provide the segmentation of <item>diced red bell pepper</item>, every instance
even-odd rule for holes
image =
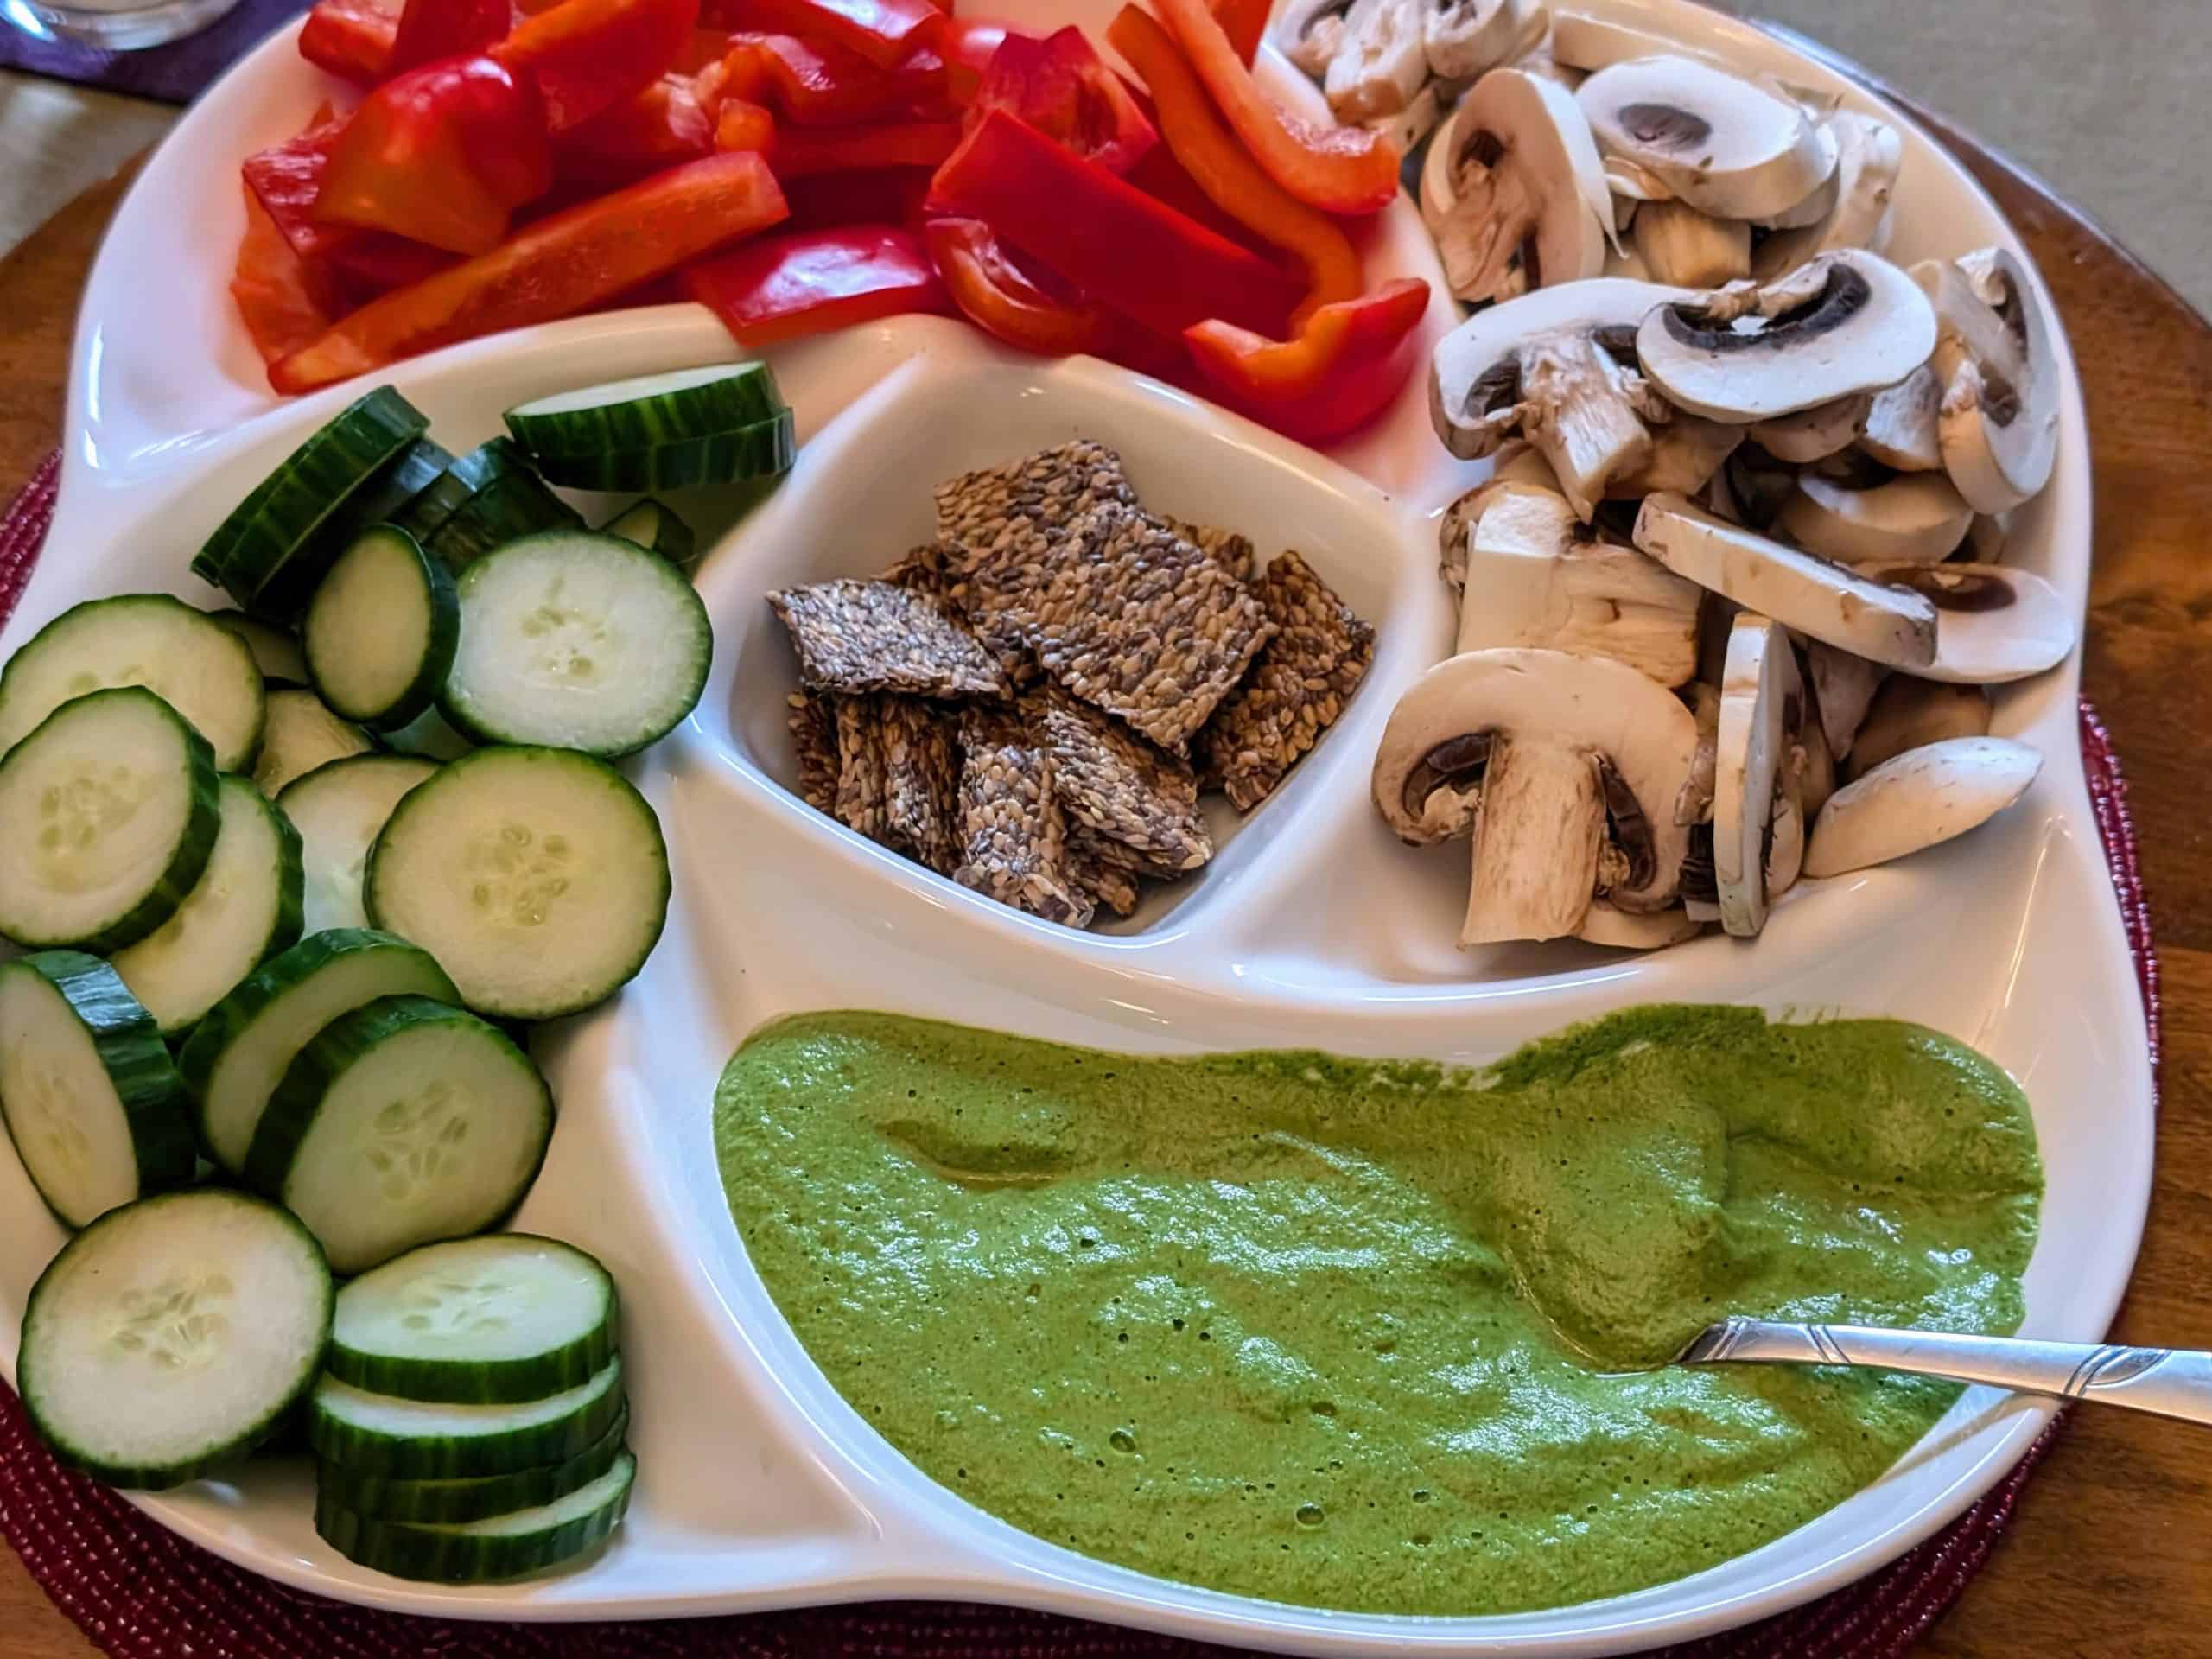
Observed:
[[[686,295],[713,310],[741,344],[749,348],[906,313],[946,311],[946,292],[916,235],[893,226],[854,226],[778,234],[691,265],[682,276]]]
[[[334,140],[344,123],[335,118],[316,123],[289,140],[249,156],[240,167],[244,181],[300,257],[313,261],[327,254],[332,245],[351,234],[341,227],[319,223],[313,214]]]
[[[459,263],[461,256],[383,232],[349,232],[329,249],[323,261],[354,305],[423,280]]]
[[[458,253],[481,253],[499,245],[512,211],[550,188],[554,175],[544,111],[531,83],[487,56],[448,59],[399,74],[374,91],[335,133],[313,212],[317,221],[388,232]]]
[[[1077,154],[1118,175],[1124,175],[1159,142],[1159,135],[1120,77],[1104,63],[1080,29],[1068,26],[1042,41],[1024,35],[1008,35],[992,59],[969,113],[971,123],[993,108],[1007,110]]]
[[[971,321],[996,338],[1020,349],[1050,356],[1103,353],[1111,342],[1117,319],[1100,303],[1048,290],[1041,274],[1024,268],[980,220],[947,217],[930,220],[925,233],[930,251],[953,302]]]
[[[791,211],[786,228],[791,231],[871,224],[894,224],[918,230],[922,226],[921,205],[929,188],[931,175],[927,168],[894,168],[821,174],[782,181]]]
[[[326,385],[454,342],[569,316],[784,218],[786,205],[764,161],[755,154],[712,156],[669,170],[528,226],[491,252],[469,259],[411,287],[392,292],[346,317],[314,343],[273,366],[271,384],[288,394]]]
[[[272,363],[315,339],[330,326],[335,314],[335,298],[293,248],[250,188],[243,188],[246,218],[230,289],[244,325],[265,363]]]
[[[717,10],[729,16],[733,29],[786,35],[837,46],[885,70],[893,69],[919,48],[935,45],[945,22],[944,13],[929,0],[723,0]]]
[[[721,150],[753,150],[766,154],[776,139],[777,130],[773,115],[766,106],[742,99],[730,98],[723,99],[717,112],[714,147]]]
[[[800,125],[837,126],[900,118],[945,105],[945,67],[937,54],[925,50],[887,73],[837,46],[776,34],[739,34],[725,60],[723,84],[728,94],[772,105],[781,121]]]
[[[786,180],[818,174],[893,167],[934,168],[950,156],[961,140],[960,126],[954,122],[864,124],[839,130],[788,127],[776,130],[768,155],[779,179]]]
[[[505,65],[533,74],[544,98],[550,129],[556,134],[582,124],[601,111],[638,94],[672,68],[688,48],[698,19],[698,0],[562,0],[562,3],[521,22],[492,54]]]
[[[316,0],[302,26],[296,47],[302,59],[360,87],[373,86],[389,74],[402,15],[396,0]]]
[[[932,182],[930,212],[981,219],[1007,244],[1020,248],[1089,293],[1157,333],[1175,336],[1194,323],[1217,316],[1262,333],[1278,333],[1301,297],[1301,286],[1289,274],[1169,207],[1096,163],[1086,161],[1001,108],[988,111]]]
[[[1348,215],[1373,213],[1389,204],[1398,194],[1401,157],[1387,137],[1361,126],[1317,127],[1280,108],[1263,93],[1204,0],[1154,0],[1154,9],[1175,37],[1225,119],[1265,170],[1289,194],[1311,206]]]
[[[685,47],[672,67],[672,73],[694,76],[711,65],[719,63],[729,48],[729,31],[702,27],[691,30]]]
[[[627,100],[561,135],[554,143],[555,168],[559,178],[587,181],[622,182],[709,154],[715,148],[715,125],[699,103],[691,76],[669,74]]]
[[[1185,342],[1213,397],[1293,438],[1313,443],[1341,436],[1374,416],[1402,391],[1421,352],[1421,324],[1428,306],[1428,283],[1418,278],[1390,282],[1359,298],[1319,308],[1293,340],[1272,340],[1221,321],[1204,321],[1185,331]]]
[[[1266,31],[1272,0],[1209,0],[1212,14],[1243,64],[1249,68],[1253,63]]]
[[[947,17],[937,48],[947,65],[949,95],[956,105],[964,108],[977,95],[994,55],[1011,31],[1002,24],[976,19]]]
[[[480,54],[506,36],[515,21],[511,0],[406,0],[401,14],[386,73],[395,74],[440,59]]]

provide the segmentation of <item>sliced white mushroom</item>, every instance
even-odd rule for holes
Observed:
[[[1680,495],[1663,493],[1645,498],[1634,529],[1635,544],[1685,578],[1814,638],[1891,666],[1920,667],[1936,660],[1937,614],[1932,603],[1916,594],[1878,581],[1721,520]]]
[[[1701,933],[1704,926],[1679,907],[1643,915],[1621,911],[1606,899],[1593,899],[1575,936],[1586,943],[1607,948],[1641,950],[1660,950],[1688,941]]]
[[[1670,491],[1690,495],[1707,486],[1745,437],[1743,429],[1678,413],[1666,423],[1650,428],[1651,445],[1642,466],[1612,478],[1605,489],[1608,499],[1638,499],[1651,493]]]
[[[1750,276],[1751,266],[1750,226],[1742,220],[1716,219],[1681,201],[1644,200],[1634,219],[1632,232],[1636,248],[1654,280],[1686,287],[1712,288]]]
[[[1874,393],[1858,440],[1860,448],[1884,464],[1899,472],[1936,472],[1942,468],[1938,423],[1941,393],[1933,369],[1924,364],[1896,385]]]
[[[1823,460],[1845,449],[1855,441],[1873,401],[1873,394],[1860,393],[1751,425],[1746,435],[1777,460],[1796,464],[1806,464]]]
[[[1912,275],[1932,301],[1941,327],[1932,366],[1942,386],[1938,435],[1944,466],[1963,496],[1980,512],[1995,513],[2017,506],[2037,494],[2047,483],[2056,461],[2060,397],[2054,340],[2032,281],[2017,257],[2001,248],[1986,248],[1948,264],[1930,260],[1912,267]]]
[[[1755,273],[1764,279],[1783,275],[1821,253],[1840,249],[1865,249],[1878,253],[1886,247],[1894,218],[1892,199],[1903,158],[1902,139],[1897,130],[1880,120],[1841,109],[1831,116],[1825,128],[1834,147],[1834,199],[1826,214],[1796,228],[1779,229],[1761,244],[1755,257]]]
[[[2001,563],[2009,541],[2010,525],[2005,516],[1977,514],[1966,538],[1964,556],[1973,562],[1989,563]]]
[[[1721,219],[1748,219],[1786,210],[1804,200],[1834,169],[1836,149],[1797,101],[1779,90],[1745,79],[1700,60],[1669,54],[1616,63],[1590,76],[1575,94],[1603,152],[1635,162],[1690,206]]]
[[[1779,213],[1764,217],[1753,222],[1760,228],[1773,231],[1792,231],[1819,224],[1834,212],[1840,194],[1840,181],[1837,171],[1831,171],[1827,178],[1802,201]]]
[[[1745,612],[1735,618],[1719,697],[1713,817],[1714,873],[1722,925],[1732,937],[1754,938],[1764,925],[1768,905],[1766,864],[1775,806],[1787,756],[1786,703],[1797,692],[1796,660],[1783,627],[1769,618]]]
[[[1966,538],[1974,514],[1942,474],[1898,474],[1863,484],[1864,474],[1836,476],[1809,471],[1801,474],[1777,521],[1779,530],[1808,551],[1846,563],[1935,563],[1948,557]]]
[[[1936,343],[1934,311],[1911,277],[1878,257],[1859,251],[1827,253],[1771,285],[1738,283],[1691,301],[1662,304],[1644,320],[1637,334],[1637,353],[1644,372],[1674,404],[1707,418],[1743,423],[1770,419],[1894,384],[1926,361]]]
[[[1663,34],[1556,4],[1551,10],[1551,54],[1559,63],[1589,74],[1631,60],[1680,53],[1682,49]]]
[[[1472,303],[1500,302],[1551,285],[1593,277],[1602,270],[1611,232],[1611,207],[1596,149],[1572,93],[1551,80],[1516,69],[1500,68],[1478,80],[1434,138],[1422,178],[1422,207],[1453,295]]]
[[[1632,219],[1637,205],[1673,200],[1673,193],[1668,186],[1633,162],[1619,156],[1603,157],[1603,168],[1610,193],[1616,198],[1616,226],[1625,229]]]
[[[1327,63],[1323,88],[1332,111],[1344,122],[1396,113],[1412,101],[1429,77],[1423,44],[1423,0],[1356,0],[1344,18],[1343,35]]]
[[[1605,657],[1633,667],[1665,687],[1680,686],[1695,676],[1701,590],[1635,550],[1591,541],[1570,504],[1555,491],[1516,483],[1491,486],[1482,512],[1471,527],[1457,651],[1531,646]]]
[[[1436,432],[1452,454],[1478,460],[1499,449],[1519,429],[1513,413],[1521,402],[1521,351],[1524,342],[1544,334],[1580,332],[1613,338],[1626,356],[1633,356],[1632,331],[1645,315],[1657,304],[1687,296],[1685,291],[1648,283],[1605,278],[1543,290],[1478,312],[1438,342],[1431,364],[1432,418]]]
[[[1411,689],[1393,714],[1379,745],[1371,779],[1372,797],[1379,812],[1401,840],[1412,846],[1436,845],[1471,834],[1480,805],[1480,787],[1491,750],[1491,733],[1459,727],[1446,697],[1435,694],[1413,702]]]
[[[1766,902],[1770,908],[1801,878],[1807,839],[1806,821],[1809,810],[1802,804],[1794,787],[1786,783],[1777,794],[1768,837],[1764,874]]]
[[[1930,663],[1906,666],[1921,677],[1955,683],[1998,684],[2029,677],[2056,665],[2072,651],[2078,637],[2079,613],[2045,580],[2024,570],[1992,564],[1956,563],[1856,567],[1864,578],[1926,598],[1937,613],[1936,652]]]
[[[1344,35],[1346,15],[1351,10],[1355,0],[1290,0],[1276,25],[1274,35],[1276,45],[1293,63],[1317,80],[1322,79]]]
[[[1440,576],[1456,595],[1464,592],[1469,543],[1473,527],[1491,499],[1506,486],[1516,484],[1530,486],[1560,494],[1558,479],[1541,454],[1526,443],[1516,439],[1497,451],[1490,477],[1459,497],[1445,512],[1440,521]]]
[[[1368,117],[1359,124],[1385,137],[1402,155],[1408,152],[1439,126],[1445,106],[1440,99],[1436,81],[1428,81],[1404,108],[1395,114]]]
[[[1795,492],[1798,469],[1778,461],[1753,442],[1745,442],[1732,452],[1724,467],[1728,498],[1734,506],[1722,516],[1749,529],[1765,533],[1770,530],[1783,506]]]
[[[1906,751],[1836,791],[1814,823],[1805,857],[1804,874],[1815,878],[1832,876],[1892,861],[1955,837],[1980,825],[2024,796],[2040,772],[2043,757],[2031,745],[1984,736],[1953,739]]]
[[[1944,683],[1904,675],[1891,676],[1879,690],[1858,734],[1853,751],[1852,776],[1859,777],[1907,750],[1955,738],[1987,735],[1993,714],[1987,691],[1982,686]]]
[[[1833,761],[1840,762],[1851,753],[1857,734],[1882,683],[1891,671],[1887,667],[1817,639],[1803,640],[1808,680],[1826,747]]]
[[[1681,689],[1680,693],[1695,720],[1699,737],[1691,767],[1675,803],[1675,822],[1685,827],[1710,823],[1714,797],[1719,721],[1720,704],[1717,680],[1700,679]],[[1725,630],[1722,653],[1725,661]]]
[[[1522,53],[1542,36],[1544,19],[1541,0],[1425,0],[1424,48],[1430,73],[1450,79],[1471,80]]]
[[[1507,65],[1553,81],[1572,92],[1577,88],[1585,77],[1581,72],[1556,60],[1550,51],[1548,22],[1547,31],[1528,48],[1509,60]]]

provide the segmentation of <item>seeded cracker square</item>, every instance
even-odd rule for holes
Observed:
[[[946,573],[946,550],[941,543],[925,543],[918,545],[883,573],[879,580],[913,591],[925,594],[949,601],[949,579]]]
[[[1198,806],[1198,779],[1186,760],[1166,754],[1105,715],[1063,696],[1046,704],[1041,726],[1052,764],[1052,789],[1062,808],[1071,820],[1145,855],[1149,862],[1170,871],[1194,870],[1210,860],[1215,849]]]
[[[1065,860],[1073,884],[1121,918],[1132,914],[1140,902],[1139,874],[1143,873],[1127,855],[1127,851],[1079,823],[1068,825]]]
[[[1005,696],[1011,690],[1001,668],[939,598],[892,582],[836,580],[772,593],[767,601],[787,628],[799,658],[802,682],[809,688],[851,693],[892,691],[933,696]]]
[[[1001,902],[1075,928],[1088,925],[1094,908],[1089,895],[1074,885],[1066,864],[1065,819],[1051,791],[1049,756],[1020,719],[1005,709],[977,705],[963,710],[961,731],[962,762],[958,794],[962,852],[953,879]]]
[[[878,842],[885,839],[886,770],[881,736],[882,724],[874,697],[867,695],[835,697],[835,723],[839,767],[834,797],[834,817],[857,832]]]
[[[1166,521],[1176,532],[1209,555],[1240,581],[1249,582],[1254,578],[1256,557],[1255,545],[1248,537],[1224,529],[1200,525],[1171,518]]]
[[[953,710],[920,699],[886,696],[878,698],[885,775],[885,819],[887,842],[941,874],[950,874],[957,864],[960,848],[958,790],[958,716]]]
[[[1373,629],[1353,613],[1295,551],[1287,551],[1272,562],[1256,588],[1268,616],[1279,629],[1249,675],[1194,742],[1202,778],[1224,788],[1239,810],[1249,811],[1262,802],[1342,711],[1373,661]]]
[[[835,814],[840,766],[836,715],[827,697],[795,692],[787,697],[787,721],[799,767],[799,794],[807,804],[825,814]]]

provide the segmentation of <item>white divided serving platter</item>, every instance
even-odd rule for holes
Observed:
[[[605,1010],[539,1033],[563,1115],[549,1162],[517,1223],[598,1252],[623,1284],[640,1484],[622,1534],[580,1569],[521,1584],[462,1590],[407,1584],[352,1567],[313,1535],[308,1470],[278,1461],[139,1503],[165,1525],[284,1582],[387,1608],[512,1620],[661,1617],[849,1599],[944,1596],[1005,1601],[1286,1650],[1338,1655],[1429,1649],[1558,1656],[1618,1653],[1707,1633],[1835,1589],[1932,1534],[2012,1465],[2050,1412],[1977,1389],[1876,1484],[1779,1541],[1686,1580],[1611,1600],[1503,1618],[1420,1619],[1335,1614],[1211,1593],[1096,1563],[998,1523],[920,1476],[859,1419],[808,1360],[747,1264],[715,1173],[709,1109],[717,1072],[742,1035],[768,1016],[814,1007],[881,1007],[1120,1048],[1165,1051],[1292,1044],[1480,1063],[1556,1027],[1637,1001],[1700,1000],[1891,1014],[1926,1021],[1993,1054],[2030,1092],[2049,1178],[2043,1235],[2028,1276],[2027,1334],[2090,1340],[2105,1332],[2133,1262],[2149,1182],[2154,1100],[2140,1007],[2077,756],[2075,662],[1999,698],[1996,728],[2039,743],[2049,764],[2024,803],[1987,830],[1897,865],[1800,889],[1754,944],[1713,938],[1644,959],[1577,947],[1455,952],[1465,855],[1398,847],[1367,804],[1377,732],[1401,689],[1449,646],[1451,611],[1435,575],[1434,517],[1482,468],[1450,461],[1428,435],[1423,388],[1329,461],[1170,390],[1096,362],[1015,359],[958,324],[921,317],[852,331],[772,354],[804,442],[797,469],[772,500],[716,543],[698,579],[716,626],[715,671],[696,716],[629,769],[663,816],[676,868],[671,925],[643,976]],[[926,536],[935,480],[1082,434],[1120,448],[1147,503],[1300,550],[1379,630],[1376,665],[1344,719],[1273,800],[1224,832],[1221,858],[1113,930],[1077,935],[1001,909],[856,837],[793,799],[780,715],[793,664],[761,595],[791,578],[875,571]],[[250,57],[186,118],[126,200],[92,276],[76,346],[60,514],[2,652],[70,603],[102,593],[163,588],[213,602],[184,572],[200,539],[265,471],[361,386],[277,405],[223,295],[238,219],[237,159],[296,129],[326,89],[294,56],[289,30]],[[404,364],[390,376],[456,451],[497,433],[502,407],[570,385],[733,356],[721,328],[696,308],[663,307],[535,328]],[[1908,141],[1895,251],[1906,260],[2015,239],[1962,171],[1901,119]],[[2082,406],[2070,361],[2060,469],[2007,556],[2083,601],[2088,564],[2088,474]],[[1585,0],[1589,7],[1876,108],[1825,69],[1684,0]],[[9,1152],[0,1153],[0,1366],[12,1378],[22,1299],[61,1239]],[[1437,276],[1415,213],[1402,202],[1377,231],[1373,267]],[[1113,0],[1019,0],[1013,20],[1103,25]],[[1287,96],[1311,99],[1279,60],[1269,67]]]

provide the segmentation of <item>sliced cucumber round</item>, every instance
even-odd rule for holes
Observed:
[[[473,752],[477,746],[454,728],[435,707],[407,726],[383,734],[384,742],[396,753],[441,761],[458,759]]]
[[[404,1480],[363,1473],[340,1463],[321,1462],[317,1471],[319,1499],[359,1516],[421,1524],[457,1523],[482,1520],[555,1502],[606,1474],[623,1450],[630,1418],[625,1407],[599,1439],[583,1452],[563,1462],[537,1465],[504,1475],[439,1480]]]
[[[375,524],[397,522],[417,499],[437,486],[455,461],[452,454],[434,441],[423,438],[409,446],[348,503],[345,515],[333,520],[327,532],[333,546],[342,547]]]
[[[605,763],[571,751],[537,747],[491,747],[450,763],[400,801],[372,851],[364,887],[365,906],[374,924],[413,940],[436,957],[471,1008],[494,1016],[533,1020],[578,1012],[608,998],[640,971],[664,926],[671,887],[665,843],[652,809],[624,777]]]
[[[334,760],[297,779],[284,789],[276,804],[297,830],[303,851],[305,928],[308,932],[366,926],[361,883],[370,849],[399,798],[438,770],[435,762],[410,755],[371,753]]]
[[[0,753],[5,752],[65,702],[98,690],[143,685],[167,702],[209,741],[219,771],[240,771],[251,761],[261,740],[264,715],[264,678],[245,641],[203,613],[165,594],[137,594],[86,601],[59,615],[20,647],[0,673]]]
[[[174,915],[153,933],[113,954],[112,965],[168,1037],[181,1035],[263,962],[297,943],[302,931],[302,843],[292,823],[244,779],[227,775],[219,781],[220,828],[207,868]]]
[[[253,782],[272,800],[296,779],[334,760],[372,752],[376,744],[363,729],[331,711],[311,690],[284,690],[269,693],[267,721],[261,752],[252,772]]]
[[[634,1457],[621,1451],[604,1474],[550,1503],[480,1521],[440,1526],[419,1525],[362,1516],[344,1508],[327,1491],[318,1491],[316,1530],[335,1550],[358,1564],[404,1579],[452,1584],[492,1583],[545,1570],[581,1555],[612,1535],[626,1514],[636,1471]]]
[[[196,1107],[200,1141],[213,1161],[233,1174],[243,1173],[264,1109],[298,1052],[325,1027],[340,1015],[385,996],[410,994],[459,1002],[453,983],[429,954],[403,939],[368,930],[335,930],[311,935],[257,969],[211,1009],[179,1052],[178,1066]]]
[[[143,687],[96,691],[63,704],[0,759],[0,933],[29,947],[76,945],[95,952],[112,950],[146,937],[172,917],[207,867],[219,830],[218,774],[208,744],[170,705]]]
[[[155,1198],[111,1211],[74,1237],[50,1263],[29,1293],[16,1378],[29,1418],[60,1459],[112,1484],[150,1489],[177,1485],[250,1451],[280,1424],[313,1383],[330,1325],[332,1276],[313,1237],[282,1209],[240,1193],[205,1187]]]
[[[443,476],[397,515],[393,522],[416,537],[429,555],[456,574],[478,556],[510,540],[544,530],[582,526],[581,516],[546,486],[527,458],[506,438],[493,439],[451,464]]]
[[[506,410],[505,421],[518,443],[536,455],[575,455],[638,449],[709,437],[776,418],[786,407],[766,364],[753,362],[737,365],[718,365],[607,383],[539,398]]]
[[[458,609],[452,579],[404,530],[385,524],[365,531],[335,561],[311,599],[302,626],[302,639],[312,682],[326,705],[337,715],[378,730],[404,727],[432,706],[446,679],[458,639]]]
[[[790,469],[796,457],[795,422],[787,410],[757,423],[708,436],[645,448],[575,454],[541,454],[533,457],[544,478],[553,484],[576,489],[645,492],[736,483],[779,474]]]
[[[403,506],[387,516],[388,521],[407,531],[427,547],[437,530],[470,499],[502,477],[512,473],[536,478],[526,457],[508,438],[499,436],[457,458],[449,460],[440,475],[432,480]]]
[[[531,1235],[504,1233],[433,1245],[410,1252],[352,1281],[340,1296],[327,1367],[333,1375],[358,1387],[418,1401],[493,1403],[528,1401],[588,1382],[615,1351],[617,1309],[614,1283],[599,1261],[573,1246]]]
[[[642,499],[602,526],[603,533],[620,537],[651,551],[688,571],[697,557],[695,535],[690,525],[661,500],[649,496]]]
[[[712,626],[703,604],[680,569],[626,539],[592,531],[550,531],[508,543],[471,564],[458,583],[462,630],[440,707],[454,726],[486,742],[545,745],[609,757],[632,753],[659,739],[691,712],[703,690],[712,655]]]
[[[358,1472],[404,1479],[441,1480],[500,1475],[570,1460],[591,1448],[625,1409],[619,1356],[583,1384],[537,1402],[504,1405],[418,1403],[356,1389],[326,1373],[316,1382],[311,1400],[308,1435],[316,1456]]]
[[[110,965],[77,951],[49,951],[27,955],[0,966],[0,1112],[27,1173],[51,1211],[67,1226],[79,1228],[120,1205],[188,1184],[196,1160],[181,1084],[154,1021]]]
[[[306,664],[297,639],[289,631],[236,609],[207,613],[210,620],[242,639],[262,674],[266,689],[271,690],[286,687],[302,687],[308,684]]]
[[[423,1243],[471,1236],[495,1224],[518,1206],[542,1165],[555,1120],[551,1093],[531,1058],[498,1028],[467,1011],[419,995],[383,998],[333,1020],[299,1052],[270,1096],[253,1134],[244,1173],[249,1185],[281,1201],[316,1235],[338,1274],[361,1274]]]

